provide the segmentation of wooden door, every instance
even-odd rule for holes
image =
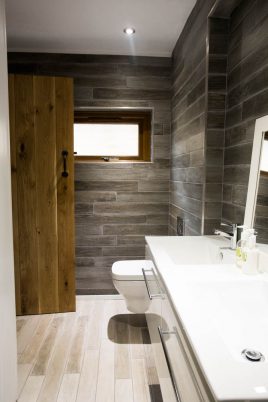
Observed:
[[[74,240],[74,186],[73,133],[73,86],[72,79],[57,77],[9,75],[10,116],[11,146],[13,217],[16,297],[17,314],[33,314],[71,311],[75,310]],[[68,153],[66,160],[67,175],[62,176],[63,168],[63,151]]]

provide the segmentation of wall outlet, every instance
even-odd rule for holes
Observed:
[[[183,218],[182,218],[178,216],[177,217],[177,235],[180,236],[184,236],[185,227]]]

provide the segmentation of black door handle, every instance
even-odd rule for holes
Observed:
[[[64,150],[62,151],[63,161],[63,168],[62,177],[66,177],[64,178],[68,177],[69,174],[67,170],[67,161],[68,151]]]

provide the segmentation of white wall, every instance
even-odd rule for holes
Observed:
[[[10,162],[9,139],[8,100],[7,59],[4,0],[0,0],[0,402],[14,402],[16,399],[17,377],[16,354],[15,306],[14,275],[13,252],[12,227],[11,192]]]

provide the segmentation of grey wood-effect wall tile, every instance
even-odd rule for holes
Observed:
[[[219,202],[212,202],[206,201],[205,203],[205,207],[204,211],[205,219],[221,219],[222,211],[222,206],[221,201]]]
[[[117,194],[117,198],[118,202],[140,202],[144,203],[148,202],[153,203],[164,203],[162,202],[168,203],[169,199],[169,193],[167,192],[143,192],[133,193],[129,192],[125,193],[119,192]]]
[[[172,89],[171,88],[171,78],[169,77],[162,77],[164,78],[159,77],[143,76],[138,77],[140,76],[129,77],[128,75],[127,80],[127,86],[128,88],[139,89],[144,89],[145,87],[149,89],[168,90]]]
[[[93,168],[90,170],[77,170],[75,174],[75,180],[82,181],[89,181],[94,180],[105,181],[110,180],[112,181],[119,180],[123,181],[128,180],[132,180],[137,181],[141,179],[146,180],[154,179],[157,177],[161,180],[165,179],[169,180],[169,169],[160,168],[156,168],[149,165],[145,167],[141,167],[137,166],[131,169],[123,169],[119,172],[117,168],[112,167],[104,172],[101,168],[97,169]]]
[[[144,255],[145,251],[145,246],[128,246],[107,247],[103,247],[102,252],[103,250],[103,256],[115,256],[113,255],[120,256],[127,256]]]
[[[117,244],[117,240],[116,236],[102,236],[104,235],[95,236],[89,235],[85,236],[81,236],[77,235],[76,238],[76,246],[88,246],[92,247],[97,246],[95,247],[110,246],[114,246]]]
[[[130,192],[138,191],[138,181],[120,181],[120,177],[119,180],[115,181],[92,181],[94,180],[86,181],[82,181],[76,180],[75,183],[75,190],[76,192],[87,191],[96,191],[115,192],[119,191]]]
[[[232,202],[232,196],[233,186],[229,184],[223,184],[223,202],[227,202],[228,203]]]
[[[253,142],[253,138],[255,125],[255,120],[250,121],[242,122],[241,125],[231,128],[227,129],[225,133],[225,145],[226,147],[234,145],[236,145],[248,142]]]
[[[115,201],[116,199],[116,193],[114,192],[100,191],[76,191],[75,194],[75,198],[76,202],[86,202],[90,203],[104,201]]]
[[[235,185],[234,187],[233,185],[232,198],[232,203],[235,204],[239,205],[246,206],[246,202],[248,190],[248,188],[247,186]]]
[[[74,81],[74,85],[75,89],[84,88],[117,88],[126,88],[127,86],[127,81],[126,77],[118,75],[114,74],[116,75],[111,75],[105,76],[103,77],[98,75],[84,78],[75,78]]]
[[[222,215],[222,219],[231,223],[243,224],[244,220],[244,218],[245,208],[241,206],[237,206],[233,204],[228,204],[224,202],[223,204]]]
[[[78,255],[81,257],[103,256],[102,255],[102,247],[81,246],[80,246],[77,246],[76,249],[76,255]]]
[[[145,245],[145,236],[131,235],[129,236],[127,235],[123,236],[117,236],[117,242],[118,246],[141,246]]]
[[[119,99],[124,100],[124,99],[129,100],[151,100],[149,99],[161,100],[170,99],[170,92],[166,90],[156,90],[150,89],[152,90],[138,89],[116,89],[104,88],[106,89],[98,88],[93,88],[93,98],[98,100],[99,99],[105,99],[115,100]]]
[[[224,183],[236,184],[238,184],[236,183],[248,185],[249,173],[250,167],[247,165],[239,165],[237,166],[225,166],[224,171]]]
[[[145,212],[140,212],[140,214],[132,214],[132,216],[127,214],[123,215],[117,214],[105,214],[86,216],[80,216],[76,217],[76,224],[78,225],[99,226],[106,224],[130,224],[145,223],[146,221],[146,216],[147,216]]]
[[[160,235],[167,235],[168,230],[167,225],[150,225],[149,224],[145,225],[105,225],[103,229],[103,233],[106,235]]]
[[[222,148],[224,147],[225,139],[225,130],[223,129],[207,129],[206,134],[206,141],[208,149],[210,147]]]
[[[169,191],[169,181],[165,180],[139,180],[138,185],[138,191],[143,192],[147,191],[158,192],[162,191],[167,192]]]
[[[217,184],[215,183],[207,183],[206,185],[205,200],[208,201],[214,202],[216,201],[221,202],[222,200],[222,196],[223,188],[222,183]],[[221,211],[221,206],[220,209]]]
[[[76,202],[75,205],[75,214],[76,216],[81,215],[92,215],[93,213],[93,204],[85,202]]]
[[[76,238],[82,237],[80,238],[85,238],[89,235],[102,235],[102,228],[99,226],[90,226],[85,223],[85,216],[82,217],[81,222],[80,220],[80,216],[76,216],[75,219],[75,228]]]
[[[252,148],[252,143],[246,143],[248,144],[243,144],[231,147],[225,148],[224,159],[225,166],[229,165],[233,165],[250,164],[251,160]]]
[[[133,259],[133,256],[124,256],[124,259],[119,256],[105,256],[101,257],[95,256],[97,257],[76,257],[76,265],[80,267],[89,267],[96,268],[97,271],[100,268],[106,267],[110,269],[111,271],[111,267],[113,263],[119,260],[129,260]],[[143,255],[136,257],[144,257],[144,253]]]
[[[200,184],[189,183],[177,182],[176,181],[171,183],[171,191],[179,194],[182,196],[184,196],[199,200],[202,200],[203,196],[203,186],[204,185]]]
[[[180,208],[200,218],[202,217],[202,201],[186,197],[174,192],[172,192],[170,197],[171,203],[176,205]]]
[[[168,223],[168,215],[166,214],[164,215],[148,215],[146,218],[146,223],[150,225],[167,225]]]
[[[97,215],[111,215],[116,216],[114,215],[125,216],[138,216],[142,214],[147,215],[163,214],[167,213],[168,207],[168,203],[161,203],[157,204],[153,203],[127,203],[118,202],[114,203],[98,203],[94,204],[94,213]]]
[[[223,166],[224,154],[223,149],[219,148],[221,149],[207,149],[206,152],[206,166]]]

